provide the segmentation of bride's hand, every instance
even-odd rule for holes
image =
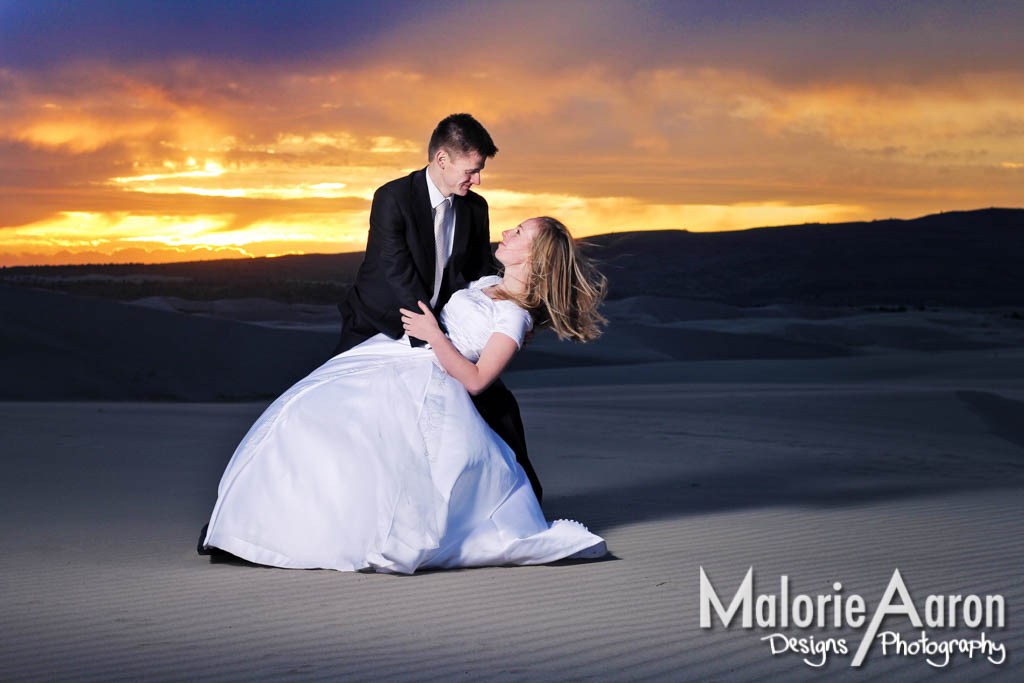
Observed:
[[[409,336],[424,340],[429,343],[438,336],[443,334],[434,315],[428,306],[419,300],[418,304],[423,313],[418,313],[402,308],[400,310],[404,330]]]

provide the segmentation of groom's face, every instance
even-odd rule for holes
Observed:
[[[478,152],[472,151],[465,154],[455,154],[451,155],[445,152],[439,162],[443,187],[437,188],[446,194],[456,194],[464,197],[470,189],[481,182],[481,173],[485,164],[485,158]]]

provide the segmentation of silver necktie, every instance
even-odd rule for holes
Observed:
[[[444,271],[448,257],[446,219],[450,200],[446,199],[434,209],[435,262],[434,287],[430,304],[432,308],[438,300]]]

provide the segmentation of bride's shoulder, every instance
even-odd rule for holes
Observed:
[[[492,301],[497,310],[500,317],[513,320],[529,329],[533,327],[533,319],[531,314],[514,301],[505,299],[492,300]]]
[[[501,281],[501,277],[498,275],[488,275],[469,283],[467,289],[482,289],[493,285]]]

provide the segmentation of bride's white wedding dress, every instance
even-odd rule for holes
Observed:
[[[510,448],[483,422],[464,387],[441,368],[430,348],[415,348],[381,334],[329,360],[274,401],[252,426],[235,451],[223,474],[204,543],[256,563],[291,568],[322,568],[410,573],[420,568],[546,563],[571,556],[599,556],[605,553],[604,541],[577,522],[562,519],[548,525],[526,476]],[[500,279],[491,275],[453,294],[441,315],[451,339],[462,354],[475,362],[493,332],[506,334],[520,344],[531,323],[528,313],[511,302],[491,300],[483,290]]]

